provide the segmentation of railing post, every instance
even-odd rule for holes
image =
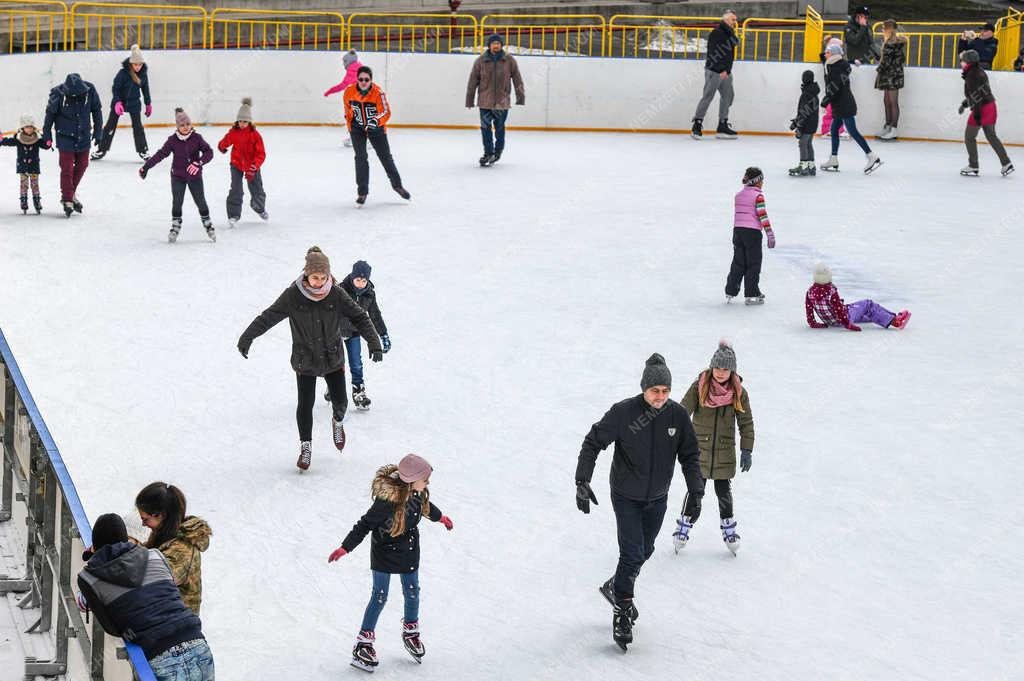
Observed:
[[[0,439],[0,447],[2,447],[2,490],[0,494],[0,522],[10,520],[13,512],[13,489],[15,460],[13,452],[14,442],[15,396],[14,386],[6,363],[3,367],[4,396],[3,415],[4,413],[2,439]]]
[[[43,487],[42,500],[42,535],[39,542],[41,562],[40,592],[41,598],[40,606],[41,614],[38,631],[50,631],[52,624],[54,589],[54,571],[53,566],[56,556],[55,542],[56,502],[56,481],[49,466],[44,458],[44,453],[40,458],[44,463],[41,479]],[[43,450],[41,442],[36,438],[38,449]]]

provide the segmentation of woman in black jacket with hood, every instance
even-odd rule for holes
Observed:
[[[857,105],[850,86],[851,70],[850,64],[843,56],[843,47],[833,43],[826,48],[826,78],[825,95],[820,103],[823,108],[831,103],[833,117],[831,129],[831,154],[828,160],[820,166],[825,171],[839,171],[838,155],[840,143],[839,130],[843,125],[867,156],[864,174],[870,174],[882,163],[877,154],[873,152],[868,144],[857,128],[855,117],[857,113]]]
[[[148,68],[140,48],[137,44],[131,46],[131,55],[122,62],[122,67],[113,80],[111,110],[96,151],[91,156],[92,160],[101,160],[110,148],[121,115],[128,113],[131,118],[136,151],[143,160],[148,160],[148,145],[142,121],[143,103],[145,104],[145,114],[148,118],[152,112],[152,106],[148,80]]]

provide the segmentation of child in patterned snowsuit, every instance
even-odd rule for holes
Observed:
[[[805,304],[806,319],[809,326],[818,329],[834,326],[840,326],[851,331],[862,331],[857,323],[872,322],[884,328],[892,327],[898,329],[905,328],[912,314],[907,309],[895,314],[870,299],[861,300],[850,304],[845,304],[832,282],[832,274],[830,268],[823,264],[817,264],[814,274],[814,284],[806,291]]]
[[[9,138],[4,138],[0,134],[0,145],[17,147],[17,160],[16,171],[20,177],[20,206],[24,214],[28,212],[28,190],[31,186],[35,211],[38,215],[42,209],[38,177],[40,173],[40,165],[39,152],[40,147],[49,148],[50,143],[42,143],[39,133],[32,116],[24,113],[19,120],[19,129],[16,135]]]

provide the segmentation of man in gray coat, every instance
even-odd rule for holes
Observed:
[[[481,166],[489,166],[500,159],[505,145],[505,124],[510,106],[510,94],[513,84],[516,92],[516,105],[525,105],[525,89],[516,60],[504,51],[502,37],[496,33],[488,36],[485,52],[474,62],[469,78],[466,96],[466,108],[473,108],[475,98],[480,111],[480,122],[484,149],[484,153],[479,162]]]

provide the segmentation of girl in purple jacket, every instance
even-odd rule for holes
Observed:
[[[727,303],[739,294],[741,279],[744,284],[745,301],[747,305],[763,305],[765,295],[759,290],[759,281],[762,259],[762,232],[766,233],[769,249],[775,248],[775,238],[765,207],[765,200],[762,191],[764,179],[762,171],[756,167],[748,167],[743,176],[743,188],[735,195],[735,208],[733,237],[734,255],[725,288]]]
[[[189,117],[181,107],[175,109],[176,132],[170,136],[161,148],[139,170],[140,178],[145,179],[149,170],[169,155],[173,155],[171,169],[172,207],[172,223],[168,237],[168,242],[173,243],[177,240],[182,224],[182,208],[186,187],[190,192],[199,211],[202,223],[210,240],[216,242],[216,234],[210,218],[210,212],[205,198],[201,167],[213,159],[213,150],[202,137],[193,128]]]

